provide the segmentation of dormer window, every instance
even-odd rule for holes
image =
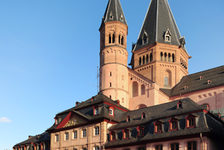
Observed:
[[[123,139],[128,139],[129,137],[129,130],[128,129],[124,129],[123,132]]]
[[[178,130],[178,120],[174,118],[173,118],[169,121],[170,127],[170,131],[174,131]]]
[[[113,18],[113,16],[112,11],[109,16],[109,19],[112,20]]]
[[[114,108],[113,107],[109,107],[109,114],[110,116],[114,116]]]
[[[186,120],[186,127],[189,128],[195,128],[196,126],[195,116],[191,115],[187,117]]]
[[[142,39],[142,45],[144,45],[148,43],[148,37],[146,32],[144,32]]]
[[[179,109],[183,108],[183,106],[182,101],[178,101],[177,105],[177,109]]]
[[[164,41],[167,42],[171,42],[171,34],[169,30],[168,28],[164,35]]]
[[[96,106],[93,108],[94,114],[95,115],[99,115],[99,110],[98,106]]]
[[[137,128],[138,136],[144,136],[144,127],[138,126]]]
[[[122,14],[120,17],[121,22],[122,21],[123,21],[124,18]]]
[[[130,116],[127,116],[126,121],[126,122],[130,122]]]
[[[162,123],[160,121],[156,121],[155,123],[154,121],[154,132],[157,133],[162,133]]]
[[[141,118],[141,119],[145,119],[146,117],[145,113],[143,111]]]
[[[116,135],[114,131],[111,131],[110,134],[110,141],[115,141],[116,139]]]

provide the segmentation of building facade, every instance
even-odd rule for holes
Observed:
[[[119,0],[108,0],[108,4],[99,30],[100,34],[100,92],[95,96],[81,103],[77,102],[75,106],[56,115],[54,125],[48,129],[50,150],[97,150],[102,149],[117,150],[117,149],[128,150],[219,150],[223,149],[222,141],[224,140],[224,124],[222,118],[224,111],[224,66],[211,69],[193,74],[188,75],[188,61],[191,57],[188,53],[185,46],[185,38],[181,36],[167,0],[152,0],[147,11],[139,36],[132,48],[132,53],[130,67],[128,65],[128,52],[127,47],[128,25]],[[14,145],[14,150],[20,150],[21,144]],[[34,146],[32,150],[37,150],[38,146]],[[42,146],[40,150],[45,150]]]

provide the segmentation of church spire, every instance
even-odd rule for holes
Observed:
[[[107,22],[114,21],[119,21],[127,25],[127,24],[122,8],[120,2],[120,0],[109,0],[107,6],[102,22],[102,24]]]
[[[170,8],[167,0],[151,0],[151,4],[150,5],[147,13],[141,30],[136,44],[133,50],[137,50],[149,45],[151,45],[157,42],[160,43],[166,43],[168,44],[180,46],[184,48],[185,41],[183,37],[181,39],[181,36],[179,30],[177,26]]]

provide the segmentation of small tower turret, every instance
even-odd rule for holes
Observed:
[[[128,53],[126,49],[127,45],[127,40],[128,28],[124,14],[119,0],[109,0],[102,22],[100,29],[99,28],[100,34],[100,92],[114,100],[119,100],[121,105],[128,108],[129,105],[128,100],[128,70],[127,65]]]

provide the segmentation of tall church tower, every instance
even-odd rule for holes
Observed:
[[[184,37],[181,37],[180,33],[173,16],[167,0],[152,0],[148,10],[144,21],[136,44],[133,45],[131,65],[134,70],[146,77],[157,83],[160,87],[165,88],[170,88],[177,84],[183,76],[188,75],[188,60],[190,57],[187,52],[185,48],[185,41]]]
[[[119,0],[109,0],[102,22],[100,29],[99,28],[100,34],[100,92],[114,100],[119,100],[121,105],[128,108],[129,107],[128,98],[128,70],[127,65],[128,53],[126,49],[127,47],[127,40],[128,28],[124,14]]]

